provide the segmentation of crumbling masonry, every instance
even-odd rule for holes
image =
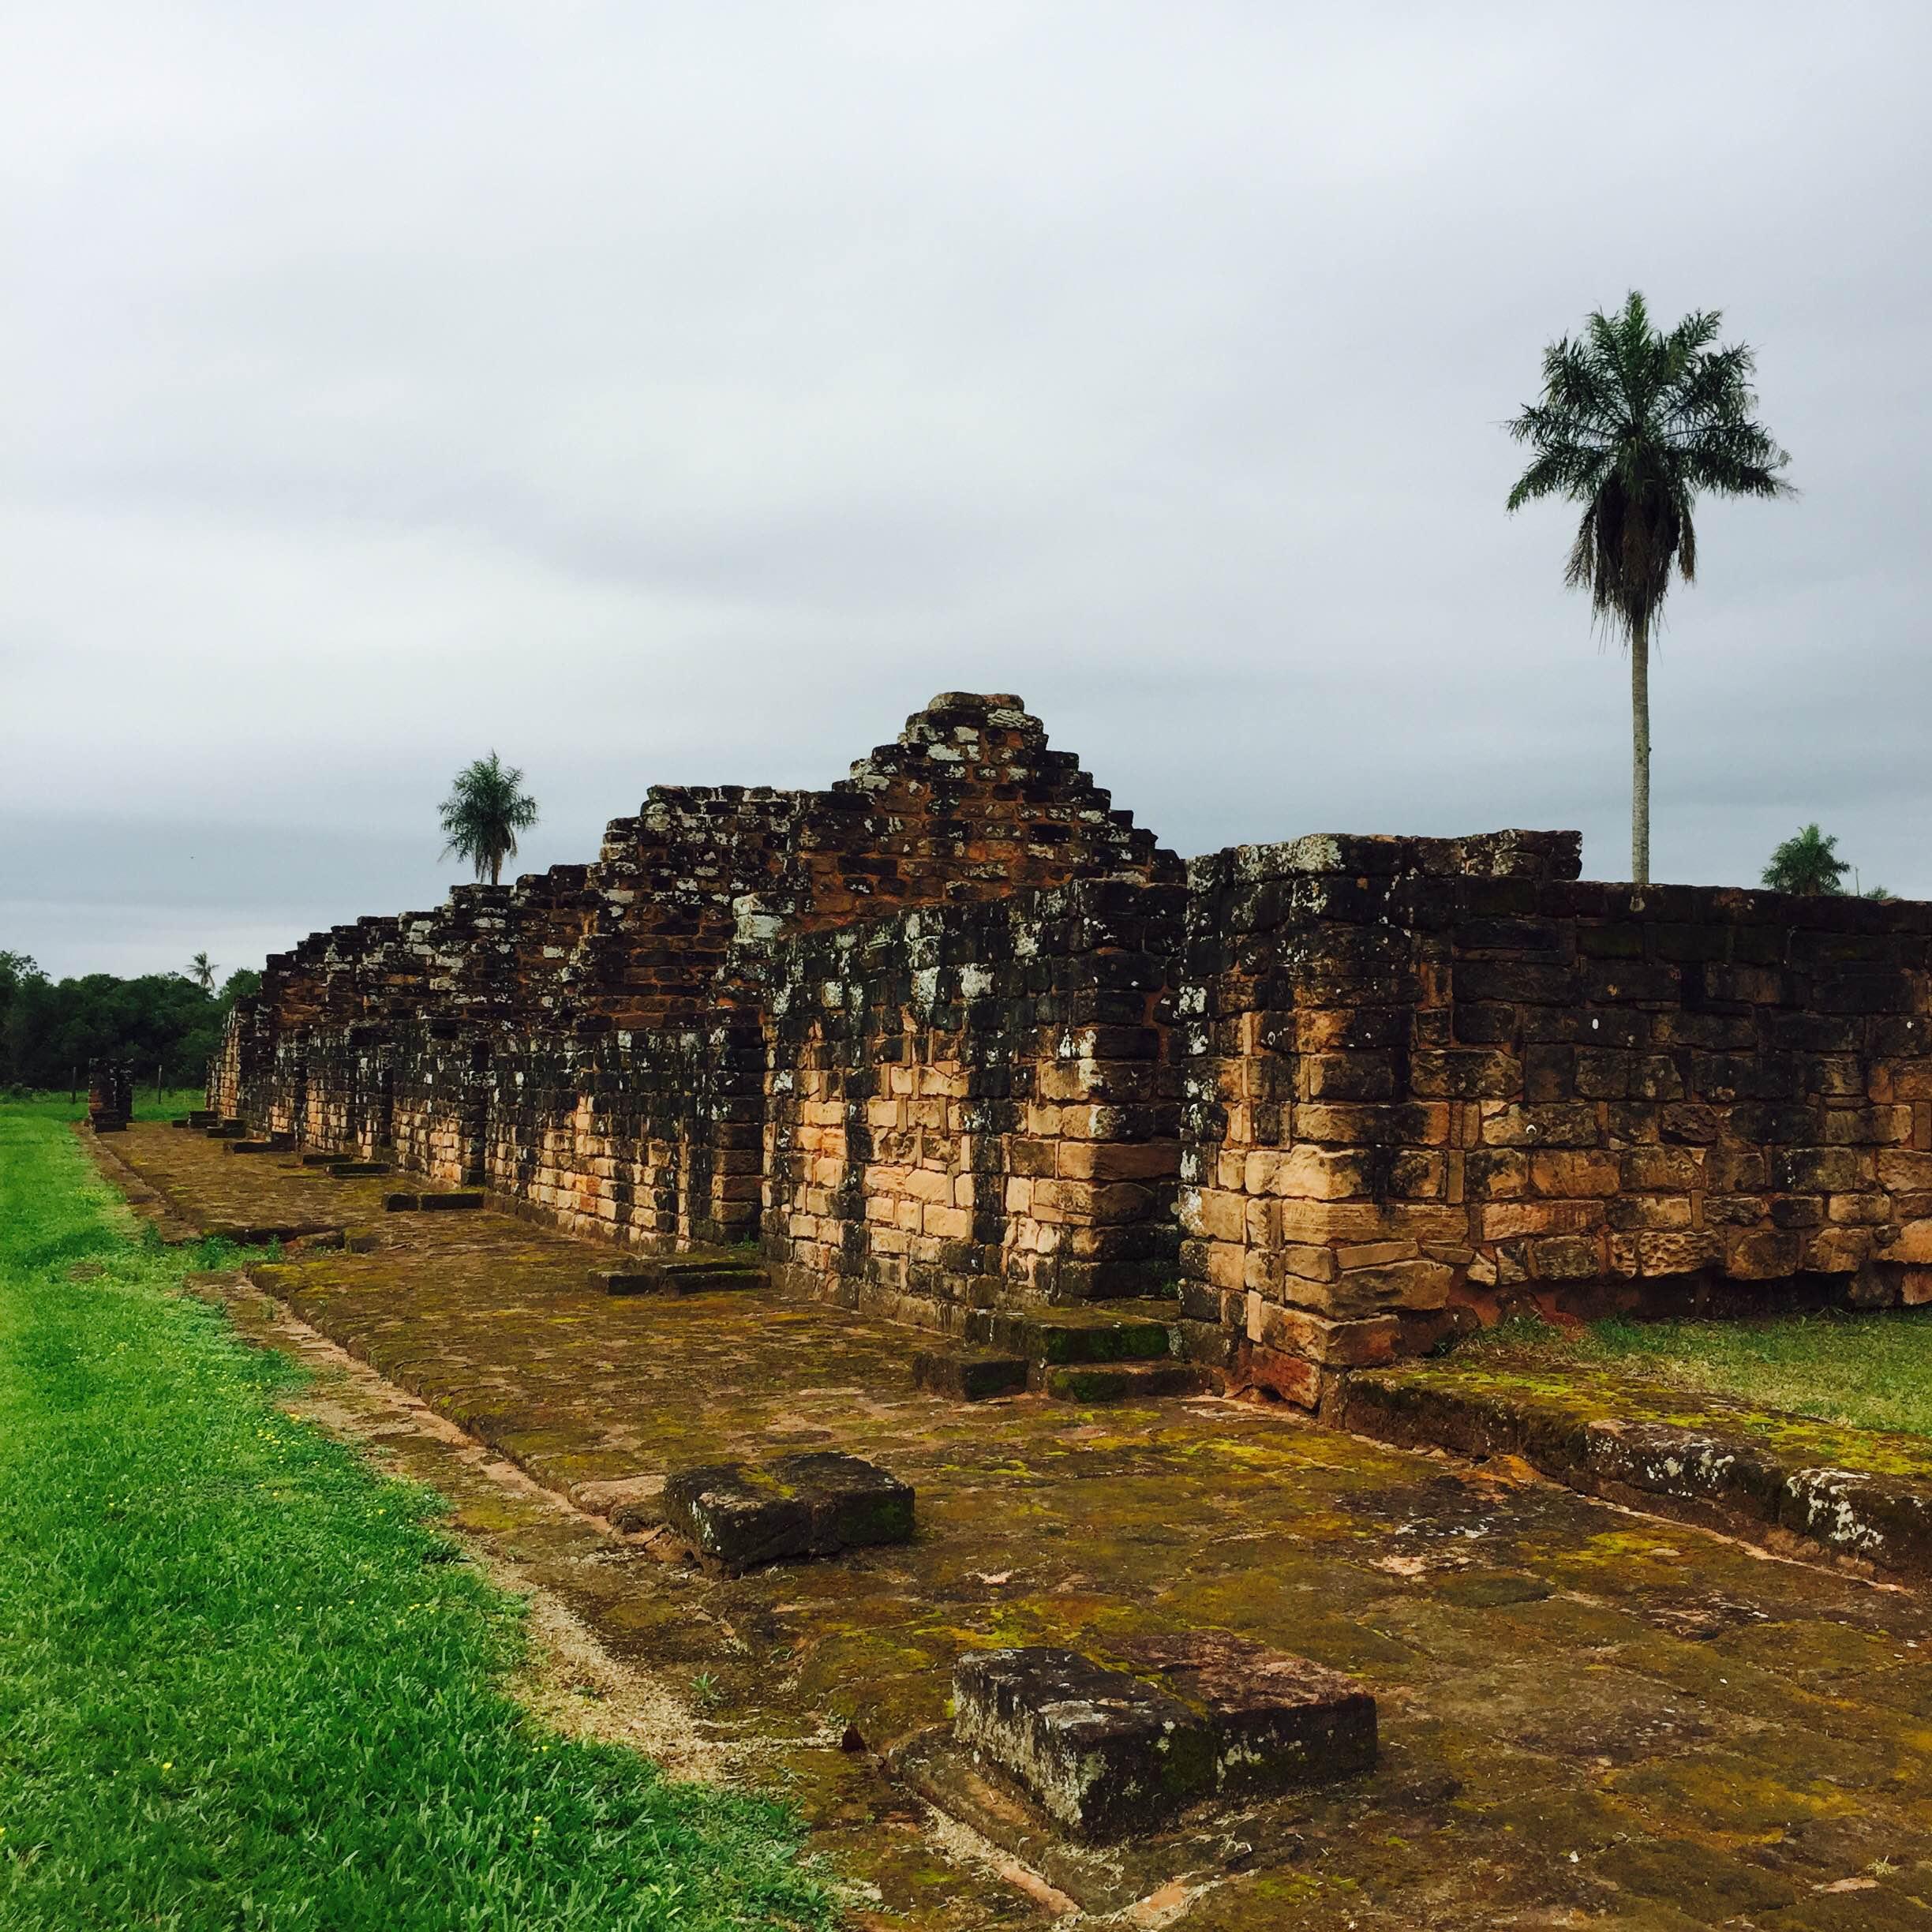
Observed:
[[[1562,1309],[1747,1308],[1799,1296],[1868,1305],[1932,1299],[1932,905],[1582,882],[1576,833],[1506,831],[1456,841],[1320,836],[1181,861],[1120,811],[1013,697],[949,694],[826,792],[654,788],[638,816],[612,822],[598,859],[496,887],[462,886],[436,912],[363,919],[270,959],[260,997],[238,1007],[210,1079],[209,1105],[225,1118],[492,1193],[520,1211],[646,1249],[754,1242],[796,1285],[954,1334],[987,1309],[1178,1294],[1181,1344],[1202,1365],[1315,1408],[1345,1370],[1424,1350],[1518,1301]]]

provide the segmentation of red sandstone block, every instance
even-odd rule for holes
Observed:
[[[1537,1279],[1542,1280],[1591,1279],[1604,1272],[1603,1244],[1594,1236],[1571,1234],[1552,1236],[1530,1241],[1528,1250],[1529,1264]]]
[[[1168,1179],[1179,1173],[1180,1142],[1167,1139],[1139,1143],[1117,1143],[1063,1141],[1058,1144],[1058,1172],[1060,1178],[1109,1182]]]
[[[1298,1406],[1312,1411],[1320,1406],[1323,1380],[1319,1366],[1305,1357],[1250,1345],[1230,1377],[1237,1387],[1243,1386],[1266,1390]]]
[[[1798,1232],[1773,1229],[1726,1229],[1724,1237],[1724,1267],[1728,1275],[1741,1279],[1776,1279],[1791,1274],[1796,1270],[1802,1250],[1801,1237]]]
[[[1249,1293],[1245,1305],[1245,1331],[1249,1341],[1266,1348],[1302,1357],[1323,1365],[1353,1368],[1384,1364],[1394,1359],[1399,1339],[1399,1324],[1391,1314],[1350,1320],[1334,1320],[1303,1310],[1271,1303],[1257,1294]]]
[[[1692,1224],[1691,1202],[1687,1196],[1624,1194],[1604,1204],[1608,1226],[1622,1231],[1684,1230]]]
[[[1565,1149],[1534,1152],[1529,1159],[1531,1184],[1537,1193],[1546,1197],[1607,1196],[1616,1194],[1622,1184],[1622,1163],[1617,1154],[1597,1149],[1578,1150]]]
[[[1649,1192],[1692,1191],[1705,1185],[1704,1167],[1698,1155],[1682,1147],[1659,1145],[1631,1148],[1621,1155],[1621,1181],[1625,1188]]]

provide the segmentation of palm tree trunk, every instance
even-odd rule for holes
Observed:
[[[1651,742],[1648,685],[1648,619],[1641,618],[1633,625],[1631,641],[1632,718],[1632,781],[1631,857],[1633,881],[1639,886],[1649,884],[1650,865],[1649,809]]]

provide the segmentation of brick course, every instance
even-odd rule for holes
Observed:
[[[1226,850],[1182,866],[1111,803],[1013,698],[947,694],[825,792],[663,787],[608,831],[600,858],[496,887],[459,886],[442,908],[339,926],[270,960],[261,997],[238,1007],[209,1081],[215,1111],[501,1196],[565,1226],[646,1247],[761,1240],[770,1260],[841,1298],[956,1328],[972,1308],[1177,1291],[1204,1360],[1313,1406],[1347,1370],[1417,1350],[1522,1301],[1554,1312],[1762,1306],[1795,1294],[1870,1305],[1932,1299],[1932,907],[1582,882],[1576,834],[1506,831],[1459,841],[1324,837]]]

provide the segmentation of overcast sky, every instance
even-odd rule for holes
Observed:
[[[1931,896],[1926,353],[1932,9],[1910,5],[1436,5],[816,4],[20,0],[0,28],[0,941],[57,973],[251,964],[320,925],[440,899],[436,808],[457,765],[492,746],[526,769],[544,812],[521,863],[582,859],[653,781],[826,784],[942,689],[1014,690],[1138,818],[1183,853],[1314,831],[1581,826],[1591,876],[1627,872],[1628,674],[1559,576],[1572,511],[1502,512],[1520,456],[1499,425],[1533,393],[1544,343],[1638,286],[1664,318],[1710,305],[1758,350],[1762,413],[1792,453],[1799,501],[1705,507],[1698,585],[1673,596],[1653,681],[1657,877],[1746,882],[1800,822],[1818,818],[1871,884]]]

